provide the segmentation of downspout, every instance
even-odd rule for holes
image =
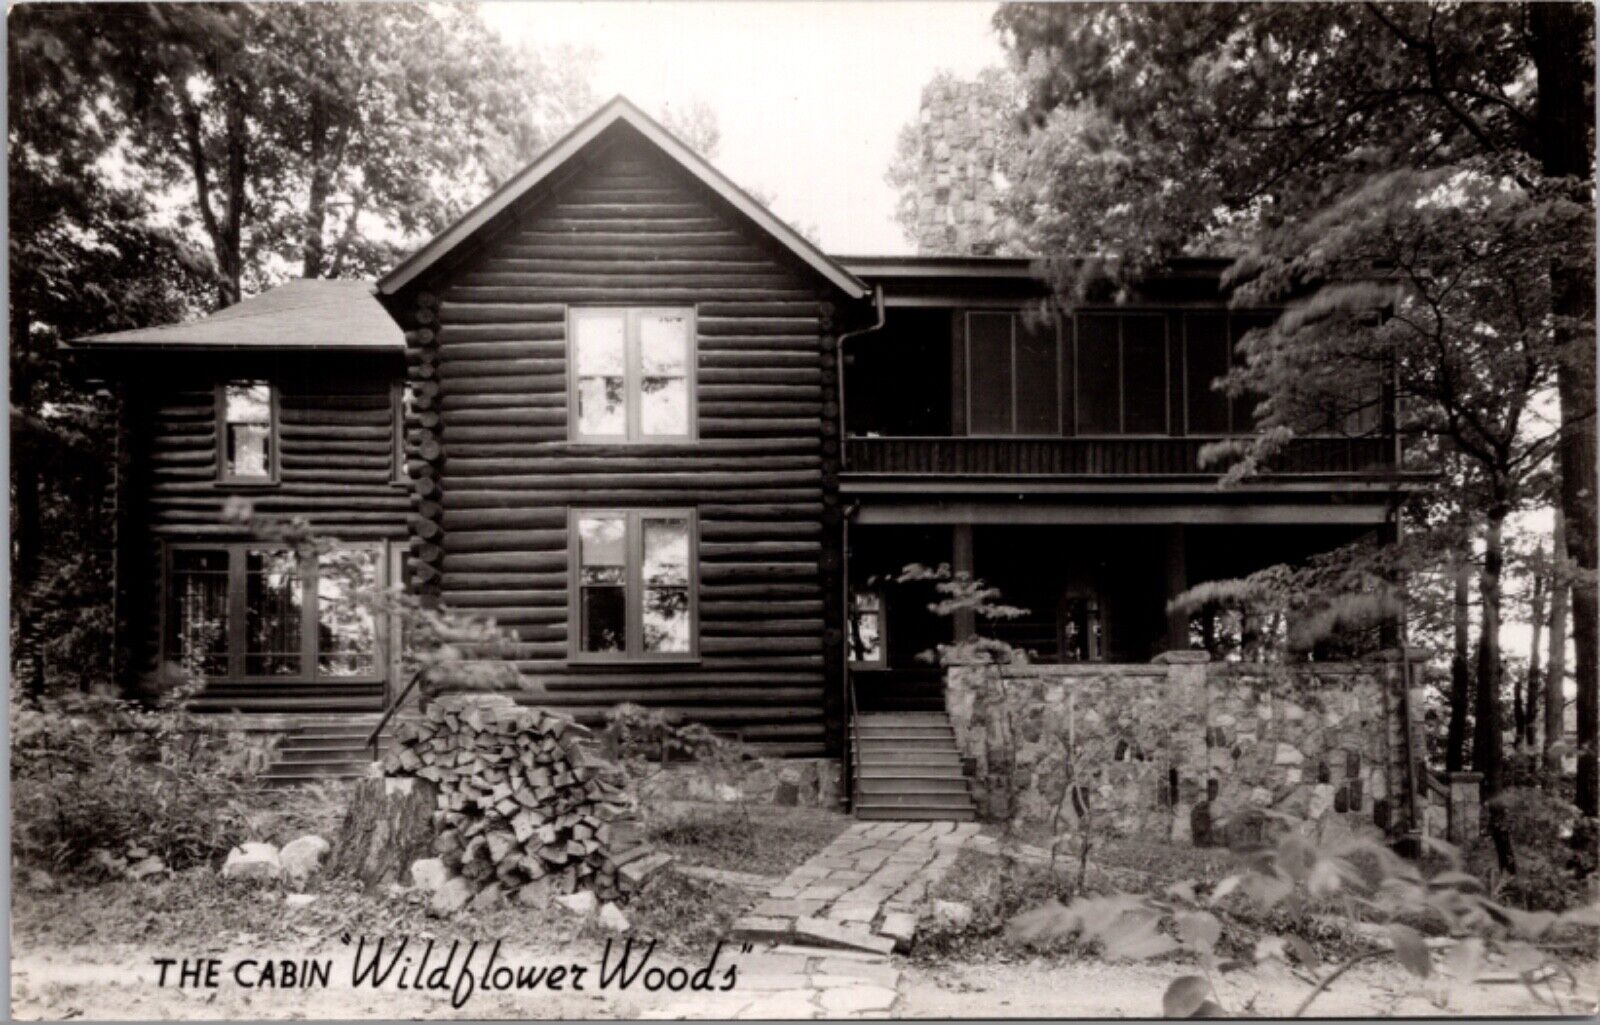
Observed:
[[[837,402],[840,430],[840,465],[843,472],[846,449],[846,417],[844,375],[845,371],[845,360],[844,343],[847,339],[878,331],[885,325],[886,315],[883,289],[881,284],[874,287],[875,322],[869,326],[850,331],[843,332],[837,337],[836,356],[838,363],[838,371],[836,375]]]
[[[841,554],[840,573],[841,607],[845,620],[841,625],[841,679],[844,693],[840,694],[841,704],[848,720],[852,715],[848,625],[850,590],[849,577],[849,524],[860,503],[853,503],[841,508]],[[877,284],[874,288],[875,320],[870,326],[840,333],[837,339],[835,353],[837,361],[836,383],[839,430],[839,452],[840,472],[844,472],[847,447],[845,393],[844,379],[845,369],[844,342],[850,338],[878,331],[884,326],[886,317],[883,288]],[[854,722],[847,721],[842,753],[843,773],[841,788],[844,793],[847,811],[853,811],[855,767],[851,747]]]

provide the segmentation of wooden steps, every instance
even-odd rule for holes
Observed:
[[[891,711],[860,714],[851,726],[856,750],[854,788],[856,817],[866,819],[973,821],[976,815],[948,716],[943,711]]]
[[[365,743],[380,716],[370,714],[354,714],[343,716],[301,716],[278,745],[276,761],[261,777],[265,786],[289,786],[318,780],[363,778],[368,775],[375,760],[374,751]],[[393,739],[387,726],[377,745],[377,757],[381,757]]]

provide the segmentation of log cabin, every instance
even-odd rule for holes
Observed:
[[[1224,491],[1198,458],[1204,443],[1251,431],[1250,402],[1213,390],[1241,334],[1274,314],[1231,306],[1220,280],[1227,260],[1182,259],[1126,296],[1062,306],[1028,259],[826,255],[622,97],[602,107],[471,211],[374,282],[294,280],[197,321],[78,339],[67,347],[89,375],[118,389],[116,667],[129,688],[179,663],[205,676],[201,706],[315,725],[330,751],[401,697],[392,630],[346,601],[340,580],[227,519],[229,500],[247,497],[260,512],[306,516],[369,581],[491,617],[516,633],[517,698],[595,721],[619,701],[669,709],[783,757],[850,758],[852,717],[876,713],[939,714],[943,689],[924,652],[984,628],[1044,661],[1145,661],[1210,629],[1165,607],[1185,587],[1328,549],[1365,533],[1395,531],[1399,455],[1381,395],[1369,420],[1298,440],[1274,471]],[[1026,617],[990,624],[932,615],[926,585],[894,582],[907,563],[946,564],[993,583]]]

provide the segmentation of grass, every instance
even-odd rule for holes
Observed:
[[[533,943],[556,950],[576,941],[605,939],[604,933],[558,906],[532,907],[509,905],[487,912],[466,911],[447,919],[431,917],[421,893],[367,893],[351,882],[315,875],[306,889],[319,898],[307,908],[291,909],[284,904],[285,887],[223,879],[215,868],[201,867],[144,881],[80,881],[47,887],[19,885],[13,895],[13,936],[22,945],[73,947],[88,943],[192,946],[198,938],[212,944],[306,943],[351,936],[430,936],[437,939],[506,939],[523,947]],[[685,863],[764,875],[782,875],[830,842],[849,821],[839,813],[814,809],[750,807],[747,818],[735,805],[674,805],[651,832],[650,843]],[[741,889],[665,871],[656,873],[625,905],[635,936],[659,940],[665,950],[699,955],[707,952],[756,896]],[[334,837],[351,787],[339,783],[264,792],[250,810],[251,836],[280,845],[307,833]]]
[[[737,805],[688,802],[677,802],[648,825],[649,843],[687,864],[760,875],[784,876],[832,841],[852,820],[837,811],[811,808],[748,805],[742,813]]]

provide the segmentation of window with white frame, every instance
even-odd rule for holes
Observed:
[[[290,549],[256,542],[209,545],[173,545],[168,550],[163,659],[202,677],[250,679],[322,679],[377,680],[384,675],[379,618],[364,599],[385,583],[384,551],[382,545],[342,545],[312,557]]]
[[[589,307],[570,310],[572,436],[577,441],[618,441],[687,440],[694,435],[694,314],[690,308],[637,308]]]
[[[619,659],[691,658],[697,649],[695,583],[695,516],[688,510],[578,510],[572,514],[573,560],[573,600],[572,645],[574,658]]]

